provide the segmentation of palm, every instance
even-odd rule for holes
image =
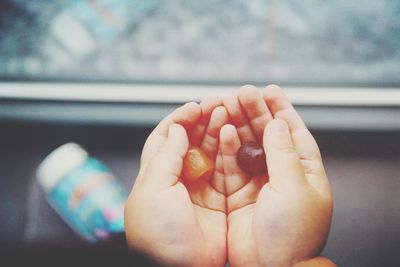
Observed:
[[[218,186],[223,179],[222,172],[222,164],[221,155],[218,153],[219,133],[220,128],[224,125],[227,119],[227,115],[225,109],[221,108],[216,108],[212,113],[210,119],[202,121],[206,123],[205,132],[202,126],[198,126],[188,132],[190,143],[200,147],[215,163],[215,168],[213,173],[208,177],[204,177],[192,183],[186,182],[183,176],[171,193],[167,201],[177,201],[178,209],[176,212],[181,213],[176,218],[182,218],[190,214],[181,224],[190,225],[190,230],[182,238],[192,237],[193,247],[197,247],[196,252],[196,258],[202,259],[200,263],[210,266],[215,265],[223,265],[226,258],[226,232],[225,197],[222,191],[218,191]],[[203,107],[203,113],[207,114],[207,110],[212,110],[211,107]],[[186,204],[179,208],[179,201]],[[198,133],[204,131],[203,134]]]
[[[258,248],[265,248],[263,242],[271,239],[267,238],[262,238],[258,241],[256,237],[271,235],[264,230],[266,229],[264,224],[272,221],[262,214],[271,207],[279,209],[270,202],[258,201],[257,198],[263,198],[271,193],[268,190],[268,184],[263,185],[267,179],[266,174],[256,177],[248,177],[246,174],[238,173],[244,181],[248,181],[244,186],[228,197],[228,207],[229,211],[228,220],[228,242],[229,260],[232,266],[255,266],[262,265],[258,261]],[[274,230],[271,226],[270,230],[273,232]],[[238,195],[244,197],[237,197]]]
[[[173,265],[210,266],[223,266],[226,260],[226,230],[225,197],[212,186],[219,178],[217,169],[221,167],[221,161],[218,155],[219,130],[228,118],[224,107],[216,108],[217,103],[209,103],[205,102],[200,105],[201,109],[199,114],[193,106],[184,110],[177,110],[161,122],[149,137],[143,150],[141,161],[141,169],[126,209],[128,215],[126,222],[130,231],[128,239],[134,248],[144,251],[157,258],[162,262]],[[168,126],[174,123],[180,123],[186,130],[189,143],[201,148],[211,159],[215,160],[216,171],[209,177],[204,177],[194,182],[188,183],[183,176],[166,182],[162,177],[166,174],[157,172],[156,167],[148,168],[147,167],[166,141],[168,133]],[[151,240],[150,244],[141,244],[143,240]],[[165,163],[167,168],[176,165],[173,163]],[[139,229],[148,229],[146,233],[141,233]],[[152,183],[149,179],[158,180],[157,184]],[[170,161],[170,154],[163,162]],[[160,176],[159,178],[145,176]],[[152,185],[149,189],[147,183]]]
[[[297,196],[290,193],[286,194],[278,192],[271,188],[269,184],[265,184],[258,195],[257,203],[245,205],[229,214],[228,250],[231,256],[230,260],[233,266],[254,265],[263,265],[269,262],[259,262],[260,250],[268,251],[271,256],[271,260],[277,260],[279,256],[296,258],[295,251],[302,247],[307,247],[307,243],[316,242],[321,245],[322,240],[312,240],[302,238],[305,236],[313,236],[317,239],[326,235],[326,231],[313,227],[316,222],[310,222],[309,217],[320,218],[326,213],[324,209],[315,208],[320,199],[314,199],[316,192],[305,188],[299,192]],[[313,229],[311,235],[306,229]],[[310,207],[315,207],[310,212]]]
[[[170,193],[164,203],[171,203],[176,202],[176,211],[168,211],[169,215],[178,213],[176,217],[181,224],[190,226],[186,232],[181,232],[181,238],[186,241],[189,236],[193,244],[194,249],[193,252],[198,255],[193,255],[193,258],[198,258],[202,260],[198,263],[204,266],[222,266],[226,259],[226,225],[225,202],[225,196],[216,190],[212,184],[219,179],[217,169],[223,167],[218,160],[215,164],[216,169],[209,179],[201,179],[192,183],[183,183],[179,182],[176,187]],[[183,203],[181,207],[179,203]],[[185,218],[184,222],[181,218]]]
[[[228,250],[233,255],[230,259],[234,266],[251,265],[267,265],[274,261],[278,261],[282,259],[291,261],[302,260],[306,257],[311,257],[315,255],[324,244],[330,219],[330,217],[325,214],[329,214],[324,197],[318,191],[311,187],[306,186],[298,188],[290,192],[279,192],[273,189],[269,183],[268,183],[261,188],[256,203],[243,206],[229,214]],[[254,262],[253,259],[259,259],[262,252],[260,250],[269,252],[270,257],[260,262],[258,261]],[[312,248],[309,244],[315,244]]]
[[[329,187],[321,162],[317,145],[286,97],[279,88],[273,86],[264,90],[264,100],[254,87],[245,86],[240,91],[238,96],[229,96],[224,101],[233,125],[226,125],[221,131],[221,147],[226,180],[228,223],[228,253],[231,266],[258,266],[262,265],[277,266],[282,262],[286,264],[314,256],[322,247],[327,237],[330,221],[331,207]],[[268,166],[270,177],[266,174],[250,177],[239,168],[236,163],[236,153],[243,142],[255,141],[262,145],[265,126],[274,118],[282,118],[288,123],[292,132],[292,138],[301,161],[305,183],[299,184],[293,183],[289,186],[279,187],[280,181],[291,180],[276,173],[271,173],[269,161]]]
[[[188,265],[193,264],[194,266],[204,264],[208,266],[221,266],[226,258],[225,254],[226,226],[226,217],[224,213],[201,207],[191,201],[190,195],[186,187],[180,181],[177,184],[161,192],[157,197],[157,202],[156,206],[162,207],[159,213],[163,216],[162,220],[164,224],[168,225],[168,231],[160,233],[164,236],[158,236],[159,240],[172,240],[173,244],[180,244],[184,252],[181,256],[180,262],[188,261]]]

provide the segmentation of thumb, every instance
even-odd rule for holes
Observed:
[[[268,165],[269,180],[272,187],[278,191],[284,191],[289,189],[306,181],[304,171],[300,159],[292,141],[288,125],[284,120],[276,119],[270,121],[264,131],[263,142],[266,153],[267,167]]]
[[[174,185],[178,182],[183,166],[183,159],[188,150],[189,144],[187,134],[184,128],[178,124],[173,124],[169,126],[167,139],[165,140],[160,149],[150,161],[145,173],[143,183],[153,189],[158,190]]]

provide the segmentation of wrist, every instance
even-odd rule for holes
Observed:
[[[328,259],[327,258],[318,256],[319,257],[317,257],[307,260],[299,262],[291,266],[292,267],[336,267],[338,266]]]

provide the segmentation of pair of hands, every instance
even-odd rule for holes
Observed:
[[[228,259],[230,266],[335,266],[325,258],[312,258],[320,253],[327,239],[332,215],[332,200],[329,183],[326,176],[318,147],[314,139],[284,93],[279,87],[272,85],[264,89],[263,96],[254,86],[244,86],[236,93],[221,99],[214,97],[204,99],[200,104],[189,103],[177,109],[162,121],[149,136],[143,149],[139,173],[125,209],[125,220],[127,239],[131,248],[144,252],[161,263],[173,266],[224,266]],[[269,173],[251,177],[237,166],[236,153],[242,142],[255,141],[264,146]],[[184,157],[190,144],[200,147],[215,163],[214,173],[189,184],[181,175]]]

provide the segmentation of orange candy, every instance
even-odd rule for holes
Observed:
[[[183,161],[183,168],[182,173],[186,180],[193,182],[207,173],[213,170],[215,164],[211,160],[200,148],[191,146],[188,151]]]

